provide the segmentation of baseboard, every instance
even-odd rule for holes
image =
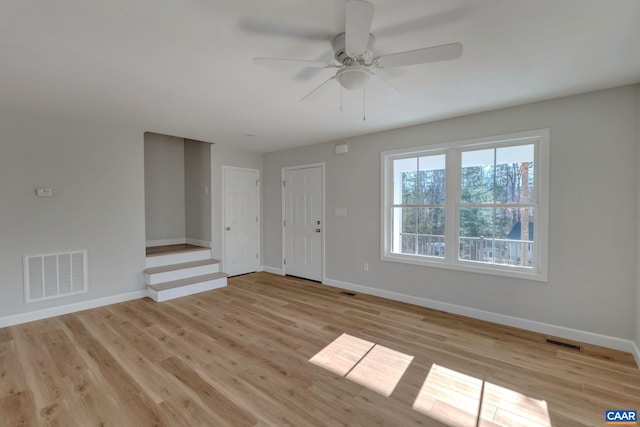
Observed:
[[[528,330],[540,333],[610,348],[628,352],[634,356],[636,362],[640,367],[640,353],[637,346],[633,341],[566,327],[496,313],[438,301],[360,285],[326,278],[323,283],[332,286],[398,301],[465,316],[477,319]]]
[[[121,294],[85,301],[53,307],[45,309],[7,316],[0,318],[0,328],[62,315],[113,304],[122,302],[147,297],[147,292],[145,288],[137,291]]]
[[[279,275],[283,275],[282,269],[281,268],[277,268],[266,266],[262,266],[261,268],[262,270],[260,271],[263,271]]]
[[[633,340],[632,342],[632,346],[633,348],[631,352],[634,357],[635,360],[637,365],[640,367],[640,350],[637,345]]]
[[[204,247],[207,248],[211,248],[212,246],[211,242],[210,241],[198,240],[199,239],[186,238],[185,240],[187,244]]]
[[[151,247],[162,246],[178,244],[183,244],[187,243],[187,239],[185,238],[177,238],[173,239],[169,239],[155,240],[146,241],[146,247]]]

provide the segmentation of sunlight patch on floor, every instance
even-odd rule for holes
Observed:
[[[346,334],[343,334],[311,358],[310,362],[338,375],[342,376],[384,396],[390,396],[412,361],[414,357],[381,345]]]
[[[496,413],[493,422],[502,425],[537,426],[551,427],[551,423],[548,410],[547,401],[536,399],[510,389],[487,382],[485,384],[483,401],[496,407]]]
[[[369,352],[351,371],[346,378],[366,387],[373,391],[388,397],[393,391],[413,359],[413,357],[380,345],[376,344]]]
[[[369,351],[374,345],[376,344],[344,333],[311,358],[310,362],[327,370],[341,376],[345,376]]]
[[[448,425],[452,427],[474,427],[478,425],[515,425],[523,427],[551,427],[547,405],[545,401],[536,399],[507,388],[499,386],[439,365],[433,364],[426,379],[413,404],[414,409]]]

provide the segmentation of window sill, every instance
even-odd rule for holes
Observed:
[[[441,258],[408,256],[399,254],[384,254],[381,258],[382,261],[386,261],[400,263],[431,267],[460,271],[513,278],[543,282],[548,282],[548,276],[546,272],[535,271],[534,269],[521,269],[517,267],[490,265],[471,262],[458,261],[452,262]]]

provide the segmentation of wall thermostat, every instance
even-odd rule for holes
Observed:
[[[36,195],[39,197],[51,197],[52,195],[52,189],[50,188],[49,188],[40,187],[36,188]]]

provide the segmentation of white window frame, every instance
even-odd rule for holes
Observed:
[[[548,241],[549,219],[549,174],[550,130],[545,128],[536,130],[416,147],[384,151],[381,154],[381,260],[500,276],[546,282],[548,281]],[[459,212],[461,196],[459,177],[461,166],[461,153],[466,150],[528,144],[534,143],[534,185],[536,214],[534,232],[535,247],[533,268],[528,268],[510,265],[477,263],[458,259]],[[431,155],[446,153],[445,249],[444,258],[395,253],[391,252],[393,225],[392,225],[393,187],[392,165],[394,160],[405,157]]]

